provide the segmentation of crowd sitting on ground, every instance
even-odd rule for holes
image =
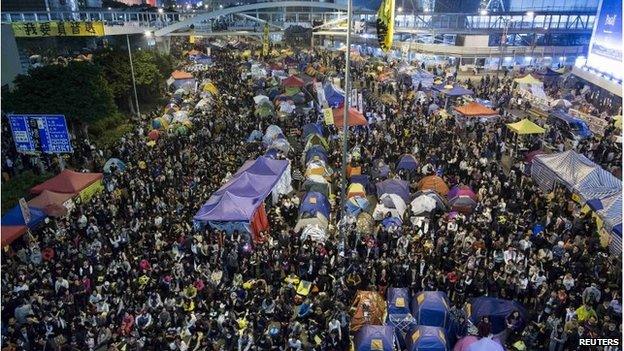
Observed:
[[[229,234],[206,227],[198,231],[191,222],[200,205],[247,160],[260,156],[263,146],[244,142],[251,132],[275,123],[297,128],[320,119],[316,113],[295,113],[285,123],[273,117],[262,118],[253,113],[253,89],[250,81],[241,81],[245,61],[233,51],[214,50],[215,66],[197,74],[199,79],[210,78],[221,91],[210,112],[196,111],[190,115],[194,126],[188,134],[164,134],[152,147],[146,144],[147,125],[160,111],[150,114],[112,150],[106,150],[101,160],[116,156],[129,166],[124,172],[114,171],[106,180],[106,190],[90,202],[81,204],[66,218],[51,219],[43,227],[23,237],[2,254],[2,345],[24,350],[348,350],[350,305],[357,290],[373,290],[385,294],[387,287],[407,287],[413,293],[425,290],[442,290],[448,294],[459,326],[457,338],[472,332],[460,308],[472,298],[485,295],[520,301],[531,313],[525,331],[513,330],[505,341],[509,346],[522,339],[528,350],[578,350],[578,338],[618,338],[621,334],[621,261],[601,245],[592,217],[582,214],[563,188],[546,197],[516,163],[505,173],[500,161],[512,146],[504,133],[504,123],[514,118],[507,111],[512,85],[485,80],[476,88],[480,95],[499,102],[500,121],[461,127],[455,120],[433,117],[427,108],[434,98],[421,102],[407,97],[408,87],[400,84],[392,87],[365,79],[366,65],[353,70],[354,80],[372,90],[395,93],[400,104],[392,106],[366,100],[367,127],[352,128],[349,145],[360,147],[359,157],[352,157],[351,166],[362,166],[362,174],[370,174],[375,159],[394,166],[402,154],[413,153],[422,167],[410,174],[393,171],[389,177],[399,177],[415,184],[424,176],[439,173],[449,185],[468,185],[479,195],[479,204],[472,214],[453,218],[438,212],[427,219],[427,226],[414,228],[406,217],[402,228],[389,231],[380,225],[366,235],[355,234],[355,225],[341,220],[340,205],[332,206],[332,227],[335,232],[323,243],[300,239],[294,228],[301,194],[297,191],[281,198],[277,205],[268,204],[269,230],[263,234],[268,240],[251,248],[240,233]],[[299,302],[294,284],[283,284],[291,274],[315,283],[315,292]],[[345,61],[319,49],[307,58],[332,68],[339,76]],[[329,164],[337,171],[341,166],[340,139],[331,137]],[[605,154],[590,147],[582,152],[595,159]],[[478,329],[479,337],[489,336],[483,320]],[[534,235],[533,224],[542,222],[544,230]],[[335,172],[337,189],[340,172]],[[299,155],[279,155],[296,159]],[[301,302],[306,308],[294,309]]]

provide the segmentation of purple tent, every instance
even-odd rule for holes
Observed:
[[[384,181],[376,183],[377,192],[377,196],[380,197],[384,194],[395,194],[402,198],[407,204],[409,201],[410,196],[409,189],[409,184],[405,181],[398,179],[389,179]]]
[[[397,170],[413,170],[417,169],[418,165],[418,163],[414,155],[410,154],[404,154],[400,159],[397,165]]]
[[[447,96],[453,97],[467,95],[472,95],[475,93],[471,90],[470,90],[458,85],[454,85],[451,89],[447,89],[444,85],[435,85],[434,84],[433,89],[446,95]]]

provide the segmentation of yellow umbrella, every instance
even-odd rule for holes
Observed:
[[[507,127],[514,132],[521,135],[530,134],[541,134],[545,132],[545,129],[526,118],[516,123],[511,123],[507,124]]]
[[[215,85],[211,82],[209,82],[204,85],[203,90],[204,92],[208,92],[212,94],[212,95],[216,95],[218,94],[218,90]]]
[[[622,129],[622,115],[618,115],[613,117],[614,122],[614,126],[617,128]]]

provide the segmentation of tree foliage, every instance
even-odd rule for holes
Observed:
[[[14,89],[6,94],[3,100],[4,104],[3,110],[7,112],[22,113],[52,113],[65,115],[70,122],[82,124],[91,123],[114,113],[116,109],[113,98],[113,93],[106,80],[100,67],[86,62],[70,62],[67,66],[59,65],[51,65],[37,68],[30,70],[28,75],[16,76]]]

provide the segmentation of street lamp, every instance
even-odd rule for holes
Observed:
[[[152,33],[153,35],[152,31],[148,30],[144,32],[144,35],[148,38],[152,37]]]
[[[480,15],[484,16],[488,15],[488,13],[487,9],[483,9],[481,10],[480,11]]]
[[[343,220],[346,202],[347,180],[347,164],[348,142],[348,115],[350,104],[351,89],[350,86],[350,55],[352,14],[352,0],[347,0],[347,21],[345,69],[345,96],[343,110],[343,144],[342,171],[341,194],[341,208],[339,213],[341,214],[340,220]],[[343,249],[346,238],[346,228],[343,222],[340,231],[342,233]]]
[[[402,7],[398,7],[397,10],[400,14],[403,10],[403,8]]]
[[[527,19],[532,19],[534,17],[535,13],[533,11],[529,11],[524,14],[529,18]]]
[[[158,12],[159,14],[163,14],[164,13],[164,9],[162,8],[158,8]]]

